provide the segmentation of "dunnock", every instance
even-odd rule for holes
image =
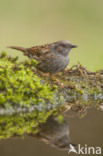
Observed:
[[[44,125],[43,123],[40,127],[40,131],[35,135],[30,135],[33,136],[38,139],[43,141],[48,144],[49,144],[54,147],[64,150],[68,150],[69,149],[69,145],[73,143],[71,143],[70,135],[69,126],[65,119],[64,120],[62,123],[58,123],[58,122],[57,118],[51,117],[50,117]]]
[[[68,55],[70,51],[72,48],[76,48],[77,46],[72,44],[68,41],[64,40],[60,41],[59,41],[52,43],[39,46],[35,46],[30,48],[25,48],[21,47],[11,46],[10,48],[22,51],[24,54],[25,55],[33,59],[36,59],[38,61],[37,68],[38,69],[43,72],[46,73],[52,73],[50,74],[54,73],[59,72],[65,69],[69,62],[69,58]]]

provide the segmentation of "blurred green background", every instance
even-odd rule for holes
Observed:
[[[6,51],[10,54],[22,56],[21,52],[17,52],[14,50],[6,49],[7,46],[14,45],[29,47],[36,45],[48,43],[53,42],[59,40],[68,40],[73,43],[78,45],[78,48],[72,51],[70,55],[70,61],[71,65],[76,64],[78,61],[90,70],[94,71],[98,69],[103,69],[103,0],[47,0],[1,0],[0,3],[0,51]]]

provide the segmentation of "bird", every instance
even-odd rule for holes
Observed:
[[[57,117],[52,117],[52,116],[48,118],[46,122],[47,123],[40,124],[38,133],[36,134],[31,134],[29,135],[39,140],[44,142],[45,143],[50,145],[51,146],[56,148],[60,150],[68,150],[70,146],[70,144],[72,145],[71,139],[70,136],[70,132],[68,123],[64,117],[64,121],[63,119],[62,123],[58,123],[58,121]]]
[[[67,66],[69,63],[69,56],[68,56],[70,51],[72,48],[76,48],[78,46],[76,45],[75,45],[66,40],[60,40],[62,41],[57,41],[52,43],[38,46],[35,46],[30,48],[26,48],[15,46],[10,46],[9,48],[15,49],[23,52],[24,54],[25,55],[32,59],[38,60],[36,61],[38,62],[36,68],[44,73],[48,73],[52,74],[63,71]]]

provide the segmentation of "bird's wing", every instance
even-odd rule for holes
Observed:
[[[48,45],[36,46],[35,46],[31,48],[27,48],[27,53],[24,54],[31,58],[37,59],[39,61],[47,54],[45,53],[49,53],[49,45],[47,44]]]
[[[46,54],[41,56],[39,61],[38,62],[37,68],[42,71],[45,72],[50,72],[51,71],[52,73],[52,69],[53,71],[56,66],[56,63],[55,65],[56,62],[55,61],[56,57],[55,59],[56,56],[52,53],[48,51],[49,52],[45,53]]]
[[[23,54],[31,58],[31,59],[35,59],[39,61],[42,57],[43,59],[43,57],[45,54],[50,52],[50,48],[49,44],[45,44],[47,45],[35,46],[30,48],[26,48],[15,46],[10,46],[9,48],[15,49],[23,52]]]

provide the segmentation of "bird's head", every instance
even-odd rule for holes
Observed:
[[[73,44],[66,40],[60,40],[62,41],[58,41],[51,44],[50,47],[52,52],[61,54],[65,56],[67,56],[72,48],[76,48],[77,46]]]

